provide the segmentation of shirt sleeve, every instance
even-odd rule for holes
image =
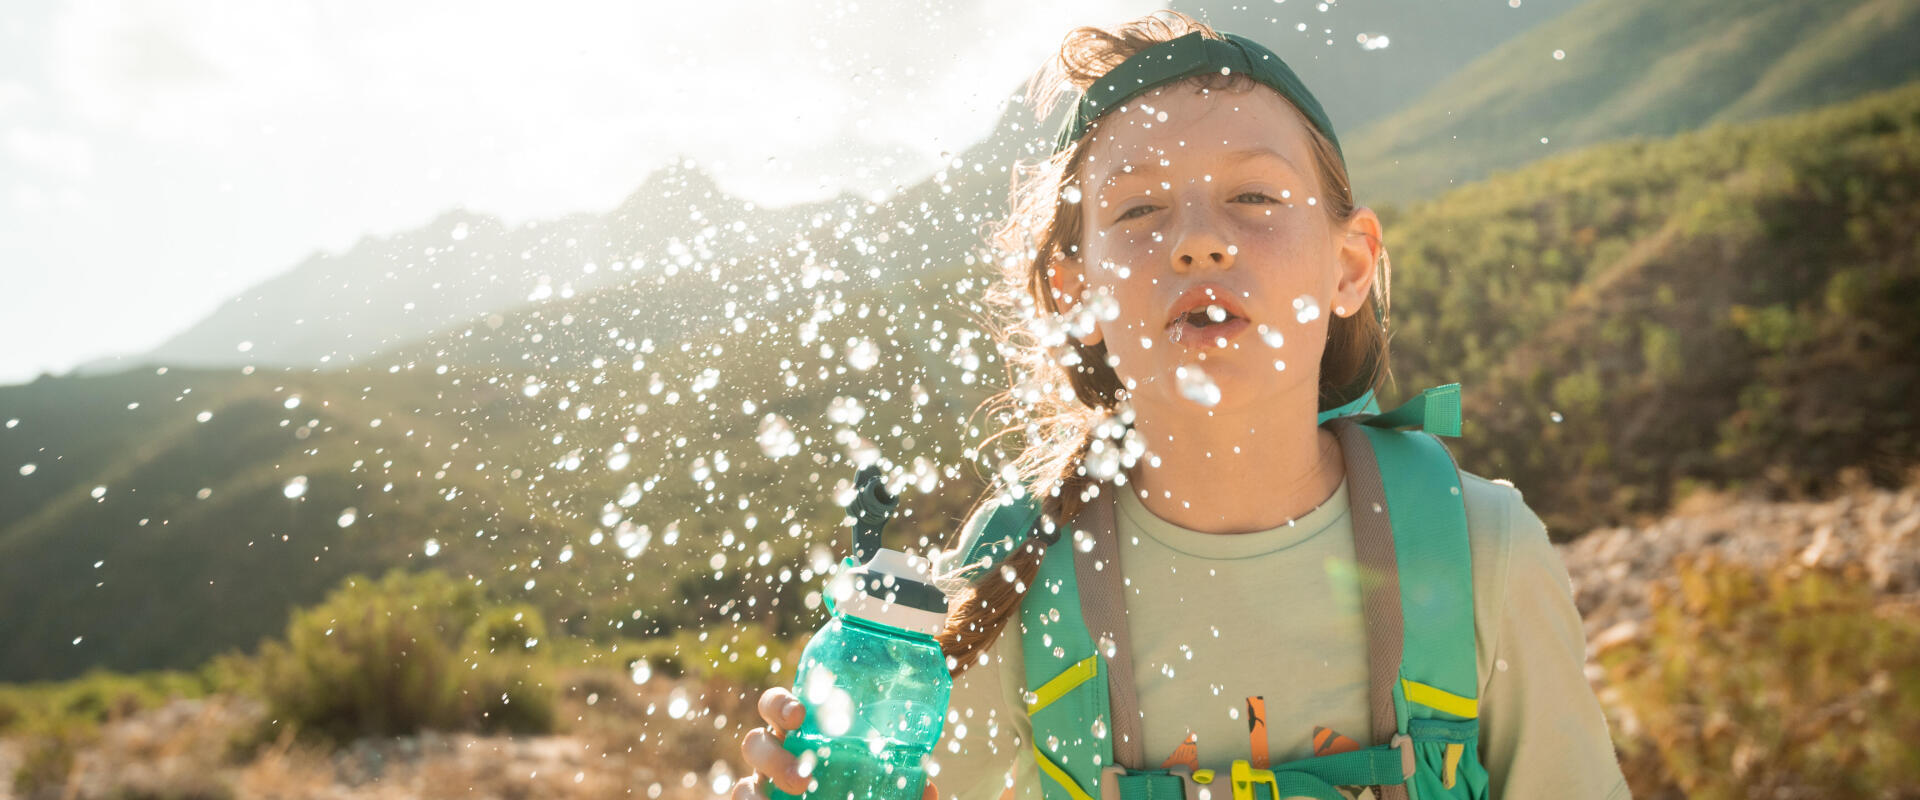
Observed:
[[[932,756],[940,771],[931,778],[943,797],[964,800],[1000,800],[1004,797],[1039,800],[1038,770],[1031,751],[1031,722],[1025,711],[1021,656],[1017,630],[1020,623],[1016,617],[985,651],[986,662],[976,663],[955,679],[944,733]]]
[[[1506,518],[1504,594],[1499,607],[1493,666],[1480,700],[1482,762],[1490,773],[1490,798],[1564,797],[1613,800],[1630,797],[1602,710],[1585,673],[1585,637],[1565,566],[1549,540],[1543,523],[1515,490],[1509,489]]]

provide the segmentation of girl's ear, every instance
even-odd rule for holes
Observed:
[[[1376,269],[1382,241],[1382,229],[1377,216],[1370,208],[1358,207],[1346,225],[1337,255],[1339,273],[1333,296],[1333,307],[1335,315],[1344,317],[1357,313],[1368,297],[1376,276]]]
[[[1083,300],[1087,285],[1083,262],[1080,257],[1063,255],[1054,259],[1047,273],[1048,284],[1056,306],[1064,314],[1072,314]],[[1088,346],[1098,345],[1104,339],[1097,323],[1091,332],[1078,340]]]

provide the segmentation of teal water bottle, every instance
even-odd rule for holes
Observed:
[[[935,635],[943,629],[947,608],[945,595],[932,584],[930,568],[924,561],[880,546],[880,532],[898,502],[884,488],[878,467],[868,466],[856,478],[857,496],[847,509],[855,519],[854,556],[845,560],[824,594],[832,617],[805,646],[796,673],[794,691],[806,709],[803,725],[786,735],[783,746],[811,770],[809,791],[797,796],[770,787],[774,800],[920,800],[926,779],[925,761],[942,735],[952,680]]]

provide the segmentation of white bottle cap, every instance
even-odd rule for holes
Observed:
[[[945,627],[947,604],[945,595],[934,587],[929,564],[925,559],[882,547],[867,564],[844,568],[829,580],[835,611],[893,627],[937,636]]]

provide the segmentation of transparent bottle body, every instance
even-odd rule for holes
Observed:
[[[786,734],[784,748],[812,766],[810,790],[798,796],[774,788],[769,791],[774,800],[920,800],[926,778],[924,763],[942,734],[952,684],[940,646],[931,636],[910,632],[845,615],[835,615],[804,648],[795,681],[795,692],[807,710],[801,728]]]

